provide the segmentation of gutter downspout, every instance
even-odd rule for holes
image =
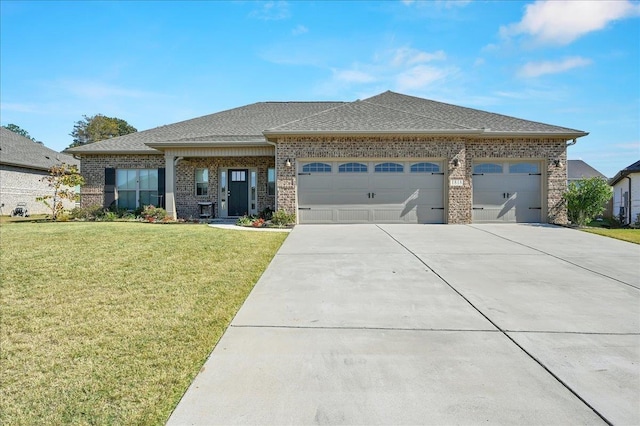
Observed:
[[[626,177],[628,180],[628,194],[629,194],[627,198],[628,208],[628,221],[627,225],[631,225],[632,217],[632,213],[631,209],[632,205],[632,196],[631,187],[632,181],[631,177],[627,175]]]
[[[571,141],[567,141],[566,146],[567,147],[569,147],[576,144],[577,142],[577,138],[575,138]]]

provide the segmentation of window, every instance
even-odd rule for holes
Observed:
[[[481,163],[474,166],[473,173],[480,174],[499,173],[503,173],[503,168],[501,164],[489,163]]]
[[[516,163],[509,166],[509,173],[535,174],[539,173],[539,169],[538,164],[534,163]]]
[[[341,164],[339,167],[339,173],[366,173],[367,171],[367,165],[365,164],[351,162],[353,163],[349,163]]]
[[[276,195],[275,194],[275,183],[276,179],[275,168],[268,168],[267,178],[267,195],[272,196]]]
[[[196,196],[208,196],[208,180],[209,182],[208,174],[208,169],[195,169],[195,186]]]
[[[231,181],[234,182],[245,182],[246,180],[246,171],[232,171],[231,174]]]
[[[440,172],[440,167],[438,164],[427,162],[424,162],[420,163],[416,163],[411,165],[410,170],[411,173],[436,173]]]
[[[330,164],[315,162],[317,163],[313,163],[305,164],[302,169],[302,172],[307,173],[315,172],[316,173],[331,173],[332,169]]]
[[[402,164],[396,163],[386,162],[388,163],[381,163],[376,165],[374,169],[375,173],[403,173],[404,171],[404,167]]]
[[[159,205],[161,202],[158,195],[158,169],[118,169],[116,172],[117,208],[134,209],[147,205]]]

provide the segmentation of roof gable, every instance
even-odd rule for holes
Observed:
[[[461,133],[469,129],[463,126],[434,119],[417,114],[365,101],[355,101],[332,109],[323,111],[317,114],[267,130],[265,134],[272,133],[276,134],[284,132],[298,132],[302,133],[311,132],[360,132],[364,133],[391,132],[398,133],[423,131],[427,130],[436,131],[450,131]]]
[[[387,91],[367,99],[347,103],[343,102],[260,102],[192,119],[66,150],[73,154],[94,153],[120,153],[159,154],[165,147],[190,146],[268,145],[266,137],[284,134],[339,134],[343,133],[364,134],[469,134],[481,136],[533,136],[575,138],[588,134],[581,131],[443,103]]]
[[[53,166],[63,163],[79,166],[79,161],[71,156],[55,151],[43,145],[11,131],[3,127],[0,127],[0,163],[10,165],[40,170],[48,170]]]
[[[67,150],[74,153],[93,152],[104,152],[137,151],[143,153],[160,153],[146,144],[154,145],[182,144],[187,145],[209,143],[242,143],[267,144],[262,133],[265,129],[302,118],[343,104],[343,102],[260,102],[184,121],[85,145]]]
[[[640,173],[640,160],[639,160],[623,169],[616,174],[610,181],[610,185],[614,185],[622,179],[627,176],[631,174],[638,173]]]
[[[490,112],[458,106],[388,91],[364,100],[364,101],[425,116],[435,120],[439,120],[472,129],[483,129],[495,132],[514,132],[585,133],[583,131],[546,124]]]
[[[582,160],[567,160],[567,170],[568,180],[578,180],[583,178],[600,177],[606,179],[606,176],[601,173],[597,170]]]

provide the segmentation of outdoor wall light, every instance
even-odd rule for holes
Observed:
[[[452,163],[454,167],[458,167],[459,165],[459,160],[458,158],[454,158]]]
[[[289,159],[286,159],[285,164],[286,167],[291,167],[292,165],[291,159],[287,158]]]
[[[563,165],[562,161],[558,159],[554,160],[553,159],[553,164],[557,167],[562,167]]]

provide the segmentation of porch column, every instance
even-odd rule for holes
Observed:
[[[165,205],[168,217],[173,219],[177,219],[176,210],[174,191],[175,185],[175,156],[173,155],[165,154]]]

